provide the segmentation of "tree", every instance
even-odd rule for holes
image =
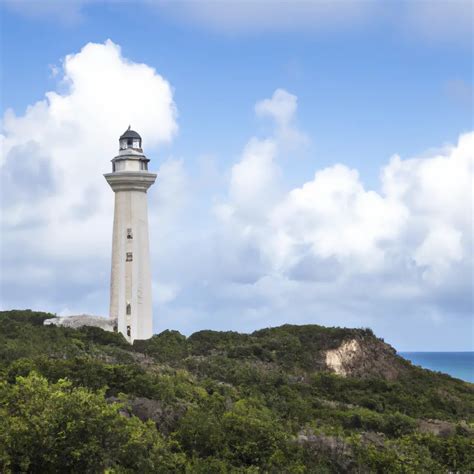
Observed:
[[[73,388],[69,381],[62,380],[50,385],[46,379],[33,372],[26,377],[17,377],[16,384],[10,385],[4,382],[0,384],[0,417],[2,421],[0,428],[0,471],[5,472],[82,472],[103,472],[107,469],[118,469],[122,472],[178,472],[184,464],[184,457],[173,452],[152,423],[143,423],[135,417],[128,418],[120,414],[121,404],[108,404],[100,391],[96,393],[84,388]]]

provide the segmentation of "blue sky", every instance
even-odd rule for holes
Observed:
[[[2,162],[12,195],[21,188],[16,174],[25,171],[13,160],[21,150],[42,166],[23,181],[32,189],[54,188],[62,203],[59,167],[43,138],[30,136],[35,118],[26,109],[43,100],[48,90],[70,98],[73,111],[81,99],[107,111],[108,100],[117,102],[137,98],[127,115],[143,123],[144,147],[163,178],[163,188],[151,194],[151,237],[155,286],[162,294],[155,303],[155,330],[173,327],[187,333],[206,327],[246,331],[286,322],[368,326],[401,350],[468,350],[472,348],[472,286],[465,283],[472,271],[472,223],[472,179],[454,205],[449,200],[451,184],[439,182],[439,194],[430,199],[430,164],[449,162],[449,173],[464,175],[456,156],[472,162],[472,141],[459,139],[472,133],[472,4],[468,2],[370,2],[336,2],[332,8],[320,2],[179,2],[178,7],[168,2],[30,2],[18,0],[2,2],[2,110],[17,117],[3,127],[8,146]],[[4,273],[12,266],[41,277],[18,280],[2,278],[3,307],[32,307],[63,313],[107,313],[110,226],[105,217],[97,247],[78,252],[77,260],[68,254],[67,232],[51,248],[36,243],[54,226],[39,207],[35,213],[45,218],[22,241],[17,232],[31,221],[31,214],[16,209],[22,199],[3,199],[4,214],[17,216],[2,223]],[[84,47],[89,43],[103,46],[108,39],[120,50],[118,61],[124,64],[144,64],[167,82],[177,115],[161,95],[148,94],[138,78],[121,88],[122,77],[110,80],[114,93],[101,104],[101,95],[73,93],[77,76],[65,70],[66,56],[75,54],[91,89],[106,74],[97,67],[88,69]],[[292,191],[316,200],[330,179],[333,186],[355,187],[345,206],[335,207],[330,221],[321,209],[304,216],[304,222],[316,222],[296,235],[290,224],[301,210]],[[92,130],[87,150],[103,149],[105,153],[87,165],[87,173],[105,173],[116,148],[115,138],[128,126],[126,105],[122,124],[113,129],[104,113],[104,136],[111,138],[108,147]],[[68,159],[67,136],[75,128],[88,130],[86,124],[70,125],[47,105],[46,117],[57,125],[55,140],[66,140],[60,151]],[[276,194],[258,213],[250,213],[243,195],[252,195],[245,183],[263,176],[254,198]],[[70,210],[83,205],[92,220],[111,213],[104,181],[103,208],[93,201],[82,204],[80,187]],[[413,188],[414,197],[390,190],[380,175],[394,154],[401,157],[404,175],[393,165],[387,172],[400,188]],[[354,246],[350,237],[337,243],[330,230],[354,225],[354,233],[368,234],[371,245]],[[372,202],[371,191],[384,200],[381,208],[363,207],[370,217],[361,217],[358,208],[346,210],[356,202]],[[31,250],[25,263],[8,246],[20,242]],[[325,277],[294,277],[302,269],[323,268]],[[265,241],[266,232],[284,236],[290,247]],[[419,204],[422,199],[439,203],[439,215]],[[79,265],[86,275],[67,278],[67,269]],[[414,262],[414,270],[401,269],[399,261]],[[271,101],[259,113],[254,106],[266,99]],[[70,221],[70,233],[76,233],[79,223]],[[240,277],[239,262],[250,276]],[[305,182],[317,186],[310,196]],[[393,225],[393,232],[372,231]],[[70,146],[82,157],[72,136]],[[338,164],[359,174],[349,176]],[[275,150],[263,150],[262,143],[270,143]],[[103,52],[114,57],[113,46]],[[363,270],[360,261],[373,263]],[[164,111],[155,117],[151,108]],[[94,207],[104,212],[93,217]],[[407,324],[416,329],[407,335]]]

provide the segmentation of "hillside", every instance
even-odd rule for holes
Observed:
[[[0,454],[0,472],[183,472],[196,473],[319,472],[473,472],[474,386],[468,383],[411,365],[368,329],[327,328],[315,325],[297,326],[287,325],[248,333],[200,331],[187,338],[176,331],[166,331],[146,341],[138,341],[131,347],[121,335],[90,327],[75,329],[42,325],[43,321],[55,315],[27,310],[0,312]]]

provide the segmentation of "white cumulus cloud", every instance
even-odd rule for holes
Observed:
[[[466,317],[472,309],[472,274],[474,263],[472,243],[474,167],[474,132],[462,134],[458,142],[410,159],[393,156],[381,171],[379,189],[367,189],[361,181],[357,170],[338,164],[316,171],[312,179],[286,192],[279,186],[284,167],[291,165],[278,159],[283,145],[279,138],[280,125],[296,114],[296,100],[281,106],[278,96],[292,97],[286,91],[277,91],[272,98],[259,102],[256,107],[257,115],[270,114],[275,118],[275,134],[260,140],[254,138],[244,147],[240,160],[232,167],[228,198],[218,205],[216,214],[221,228],[220,235],[232,257],[226,257],[221,289],[242,312],[251,310],[255,321],[266,317],[280,321],[355,322],[376,326],[390,319],[403,306],[403,317],[421,320],[429,316],[430,323],[457,316]]]
[[[397,269],[402,259],[413,272],[420,272],[427,278],[431,273],[439,283],[442,276],[449,278],[453,268],[466,262],[472,263],[472,204],[474,145],[474,133],[462,134],[457,145],[447,147],[422,158],[402,159],[395,155],[382,170],[379,190],[365,189],[356,170],[340,164],[317,171],[313,179],[285,193],[274,193],[281,171],[277,158],[281,144],[277,138],[282,123],[286,123],[296,112],[296,100],[281,105],[281,96],[292,97],[279,89],[272,98],[259,102],[256,107],[257,114],[272,113],[276,122],[275,136],[260,140],[252,139],[245,147],[240,161],[232,167],[229,201],[219,206],[227,212],[219,214],[226,226],[232,221],[246,239],[251,238],[273,270],[287,275],[297,265],[309,259],[336,259],[344,273],[380,272]]]
[[[171,140],[177,132],[176,112],[171,85],[150,66],[132,62],[122,56],[119,46],[109,40],[102,44],[88,43],[80,52],[66,56],[63,63],[58,91],[46,92],[45,98],[28,107],[24,114],[17,116],[10,110],[6,111],[3,122],[1,166],[2,180],[2,203],[1,224],[3,259],[16,259],[15,267],[25,268],[24,280],[30,277],[27,268],[33,258],[37,265],[53,266],[55,261],[71,262],[71,272],[67,278],[80,274],[83,280],[91,279],[90,275],[84,274],[83,260],[85,256],[100,258],[109,255],[111,220],[113,209],[113,194],[106,184],[102,174],[110,171],[110,161],[118,149],[118,137],[130,124],[139,131],[148,150]]]

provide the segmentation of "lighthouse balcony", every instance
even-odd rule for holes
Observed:
[[[123,170],[121,171],[109,173],[104,175],[105,178],[114,191],[140,191],[145,192],[155,181],[157,175],[148,171],[132,170]]]

